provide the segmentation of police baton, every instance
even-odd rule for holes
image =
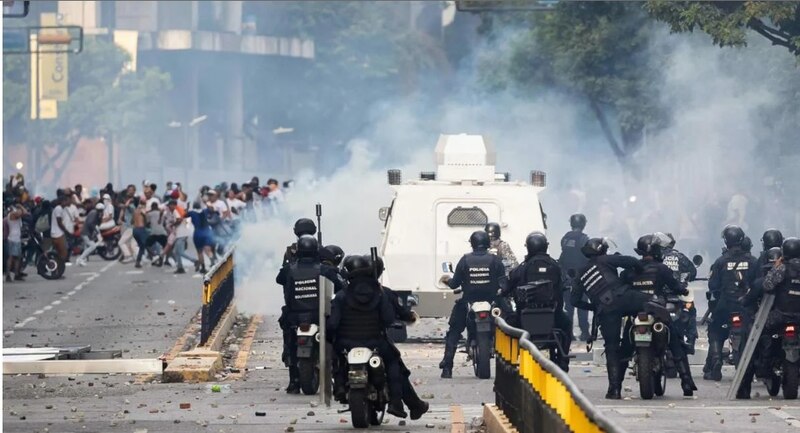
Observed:
[[[319,247],[322,248],[323,245],[322,242],[321,217],[322,215],[322,207],[320,203],[317,203],[316,206],[317,228],[317,235]]]
[[[373,275],[377,281],[378,277],[377,260],[378,258],[377,247],[371,247],[370,250],[370,254],[372,262],[372,265]]]

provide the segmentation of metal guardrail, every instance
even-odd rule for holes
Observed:
[[[529,335],[526,331],[509,326],[503,319],[498,317],[495,321],[497,325],[495,343],[496,361],[495,390],[497,406],[520,433],[576,432],[585,433],[626,433],[601,413],[579,390],[566,373],[544,355],[529,339]]]
[[[200,345],[204,345],[212,333],[226,309],[227,309],[234,297],[234,254],[235,248],[231,248],[204,276],[203,289],[203,299],[201,321],[201,336]]]

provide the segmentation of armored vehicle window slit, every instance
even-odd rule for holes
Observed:
[[[448,214],[447,221],[449,226],[453,226],[468,227],[473,226],[478,227],[484,227],[488,222],[488,218],[484,211],[477,207],[467,208],[457,207]]]

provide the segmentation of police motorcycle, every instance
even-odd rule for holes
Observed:
[[[348,400],[352,425],[356,428],[367,428],[371,425],[377,426],[382,424],[389,398],[388,391],[388,382],[384,362],[377,350],[369,349],[365,347],[357,347],[348,351],[346,356],[348,373],[347,378]]]
[[[647,312],[641,312],[634,316],[627,318],[623,325],[630,347],[633,351],[633,372],[639,384],[641,399],[649,400],[656,396],[663,396],[666,388],[666,371],[665,367],[669,338],[669,328],[664,321]]]
[[[304,318],[296,329],[297,359],[297,364],[299,381],[302,392],[307,395],[312,395],[317,393],[319,386],[319,348],[320,340],[319,325],[312,323],[312,317]]]
[[[537,293],[548,289],[552,282],[542,280],[532,282],[526,285],[517,287],[517,296],[521,298],[515,301],[516,306],[526,305],[519,313],[520,327],[529,333],[529,340],[541,350],[548,350],[550,354],[550,359],[566,372],[569,365],[569,359],[575,356],[567,355],[568,349],[563,347],[564,337],[563,332],[555,327],[555,314],[558,306],[556,302],[543,303],[533,301]]]
[[[468,303],[467,327],[467,337],[465,347],[468,361],[472,361],[475,377],[488,380],[491,376],[491,360],[494,356],[494,318],[501,316],[501,309],[488,302],[480,301]],[[443,265],[443,271],[453,273],[452,263],[446,262]],[[454,294],[458,295],[462,293],[462,288],[453,290]]]
[[[691,321],[696,315],[696,311],[694,308],[694,299],[692,295],[680,296],[671,293],[666,300],[666,308],[669,314],[674,327],[681,335],[686,335]],[[677,378],[678,374],[671,351],[667,350],[665,360],[665,373],[667,378]],[[687,352],[692,353],[694,352],[693,344],[684,340],[682,343],[686,348]]]
[[[782,382],[783,394],[785,399],[797,399],[798,395],[798,389],[800,362],[800,339],[796,333],[800,327],[800,323],[791,323],[784,326],[784,330],[782,335],[773,336],[773,339],[781,339],[781,348],[783,353],[783,357],[775,357],[780,363],[780,375]],[[770,390],[770,395],[777,394],[777,390],[772,394],[774,388]]]

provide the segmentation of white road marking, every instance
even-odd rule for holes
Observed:
[[[18,329],[23,327],[28,323],[36,319],[36,316],[43,314],[46,311],[53,309],[53,306],[60,305],[64,301],[68,300],[73,295],[84,288],[84,286],[98,277],[104,272],[116,264],[118,262],[114,261],[105,266],[98,272],[84,272],[77,275],[90,275],[84,281],[78,284],[70,291],[65,295],[61,296],[59,300],[55,300],[48,305],[39,310],[36,310],[33,315],[14,325],[14,328]],[[14,331],[6,331],[6,335],[11,335]],[[59,312],[63,312],[63,310],[59,310]]]
[[[800,421],[792,415],[782,410],[778,409],[771,408],[767,410],[773,415],[784,420],[787,424],[791,426],[800,428]]]
[[[14,333],[14,331],[12,330],[6,330],[8,331],[4,331],[4,335],[7,336],[13,335]]]
[[[131,271],[126,271],[125,274],[132,275],[136,275],[144,273],[144,271],[142,270],[129,270]]]

